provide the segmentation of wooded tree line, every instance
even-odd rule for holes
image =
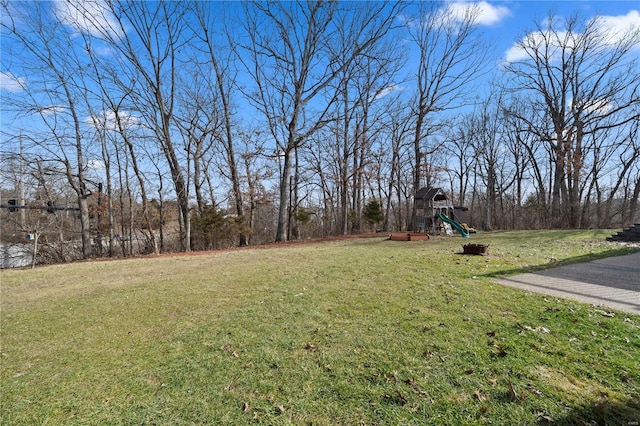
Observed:
[[[11,126],[3,125],[2,204],[9,198],[38,209],[3,210],[3,237],[23,233],[48,234],[47,241],[80,241],[77,257],[210,248],[382,230],[407,230],[414,225],[413,195],[420,186],[439,186],[449,192],[456,205],[469,207],[473,225],[484,230],[544,227],[617,227],[637,220],[640,189],[640,74],[638,60],[640,27],[616,34],[606,32],[598,19],[584,20],[578,15],[559,21],[552,15],[520,40],[514,40],[517,55],[498,61],[475,22],[479,9],[470,4],[464,15],[439,2],[261,2],[241,3],[105,1],[17,3],[2,1],[2,58],[20,90],[2,91],[3,112],[16,117]],[[46,205],[76,209],[46,211]]]

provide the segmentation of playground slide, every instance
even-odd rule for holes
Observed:
[[[461,224],[456,221],[451,219],[444,215],[440,213],[437,213],[436,216],[445,222],[449,224],[454,228],[460,233],[462,237],[467,238],[469,237],[469,234],[465,228],[461,226]]]

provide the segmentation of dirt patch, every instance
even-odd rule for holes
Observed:
[[[561,371],[544,366],[538,366],[533,368],[533,372],[550,385],[566,393],[580,395],[587,391],[587,393],[594,392],[595,390],[594,386],[588,383],[581,381],[576,378]]]

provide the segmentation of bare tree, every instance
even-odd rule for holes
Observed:
[[[544,23],[536,23],[534,30],[521,39],[515,46],[519,56],[510,60],[505,66],[511,91],[523,94],[522,100],[526,100],[528,108],[521,110],[525,114],[514,113],[526,128],[547,144],[554,169],[551,188],[551,214],[554,226],[575,227],[579,225],[581,204],[580,193],[583,184],[585,159],[589,154],[585,145],[586,139],[610,128],[621,126],[639,118],[635,107],[639,102],[640,75],[637,56],[633,53],[640,40],[640,27],[616,34],[603,30],[603,21],[597,17],[585,22],[577,15],[562,21],[551,14]],[[533,115],[526,114],[533,111]]]
[[[95,82],[94,95],[98,99],[95,103],[103,108],[99,111],[92,111],[91,119],[98,135],[102,142],[102,157],[105,167],[105,173],[108,208],[109,238],[110,255],[113,251],[113,189],[111,168],[112,162],[120,172],[125,164],[131,165],[139,188],[142,207],[143,232],[147,234],[149,245],[153,253],[157,254],[159,249],[152,223],[144,172],[139,162],[139,155],[136,149],[135,132],[139,126],[139,121],[132,111],[129,95],[133,89],[125,85],[119,77],[119,71],[117,66],[113,66],[98,53],[99,49],[94,47],[95,40],[88,33],[81,34],[91,62],[93,74],[89,77]],[[118,160],[123,156],[122,161],[113,161],[112,154]],[[125,190],[130,193],[131,188]]]
[[[219,147],[216,136],[222,126],[222,120],[218,107],[219,97],[216,91],[210,89],[213,87],[209,70],[200,67],[197,58],[193,58],[189,61],[193,71],[179,79],[180,89],[176,96],[176,111],[174,117],[175,124],[180,130],[180,135],[186,154],[185,165],[188,169],[187,174],[191,179],[190,185],[193,185],[196,202],[196,212],[199,216],[209,207],[216,203],[214,198],[208,199],[204,189],[205,185],[211,177],[211,172],[208,168],[211,164],[210,158],[217,155],[216,151]]]
[[[295,160],[295,152],[314,133],[332,120],[331,109],[335,95],[328,90],[343,70],[369,46],[381,39],[389,30],[399,6],[374,3],[340,4],[331,2],[284,3],[255,3],[248,5],[245,11],[246,31],[250,40],[244,46],[249,59],[244,63],[255,84],[255,92],[248,93],[254,104],[265,117],[272,137],[277,145],[277,154],[283,159],[279,185],[279,209],[276,241],[287,240],[289,232],[289,209],[292,186],[292,172]],[[337,14],[350,14],[348,37],[337,38],[336,18]],[[336,45],[341,40],[345,43]]]
[[[471,177],[474,173],[475,158],[473,150],[472,138],[469,132],[468,120],[468,115],[463,115],[453,122],[451,127],[447,128],[447,141],[444,147],[453,160],[451,163],[451,186],[453,194],[453,200],[457,205],[464,206],[470,183]]]
[[[515,181],[515,176],[506,177],[504,171],[506,160],[505,144],[503,135],[504,123],[500,97],[488,97],[474,112],[468,120],[470,128],[469,137],[472,142],[475,161],[475,172],[484,185],[485,199],[482,224],[483,230],[490,230],[503,227],[500,221],[502,215],[498,216],[498,205],[504,202],[506,191]]]
[[[82,48],[74,37],[73,32],[52,14],[48,4],[35,2],[27,4],[2,2],[3,18],[0,23],[4,36],[12,39],[10,56],[21,60],[12,64],[14,72],[29,76],[29,84],[23,86],[24,90],[19,96],[12,97],[11,104],[40,121],[47,131],[35,135],[30,138],[39,154],[57,165],[49,170],[61,172],[76,195],[80,215],[83,258],[91,255],[91,233],[87,198],[93,193],[86,176],[87,168],[86,154],[92,147],[82,118],[89,113],[84,95],[86,88],[86,75],[83,71],[85,58],[81,55]]]
[[[507,153],[507,159],[511,164],[511,174],[513,177],[513,204],[510,212],[511,220],[511,228],[516,229],[526,228],[527,222],[524,212],[522,208],[525,195],[529,188],[527,183],[530,178],[528,174],[529,169],[539,167],[533,164],[535,160],[528,152],[528,146],[533,146],[533,143],[525,142],[522,138],[533,135],[521,133],[517,124],[503,107],[499,112],[503,117],[502,120],[504,145],[505,153]]]
[[[385,207],[383,229],[388,231],[391,227],[396,230],[400,230],[405,229],[405,217],[410,220],[411,213],[403,212],[403,206],[405,206],[409,197],[407,189],[408,184],[408,167],[411,163],[410,159],[412,126],[413,122],[411,115],[407,112],[407,107],[404,103],[398,102],[388,108],[389,118],[388,126],[389,142],[389,148],[391,153],[388,188],[388,196]],[[391,226],[391,214],[395,204],[395,226]],[[393,203],[394,195],[396,201]]]
[[[215,134],[225,154],[228,170],[228,177],[231,182],[236,214],[240,220],[244,220],[244,210],[243,197],[235,150],[235,136],[237,132],[234,128],[233,115],[233,95],[236,84],[235,78],[236,74],[232,68],[233,60],[231,56],[235,50],[231,44],[233,36],[225,21],[214,19],[209,10],[197,4],[196,9],[196,15],[198,22],[197,37],[202,44],[207,60],[206,65],[213,69],[211,89],[216,91],[218,101],[215,105],[220,111],[221,127]],[[209,29],[218,27],[226,28],[222,38],[219,33],[217,40],[215,34]],[[240,234],[239,245],[243,246],[247,244],[247,236],[244,232]]]
[[[586,227],[592,224],[593,219],[590,214],[591,201],[596,201],[595,225],[599,228],[611,228],[614,216],[618,216],[620,225],[625,226],[634,219],[630,213],[629,192],[630,176],[640,164],[640,142],[638,135],[640,128],[640,121],[635,121],[625,126],[600,132],[598,136],[608,143],[596,139],[591,136],[588,147],[593,153],[590,158],[591,162],[589,172],[585,174],[584,188],[586,193],[581,221],[582,226]],[[591,200],[594,195],[596,200]]]
[[[244,170],[244,174],[241,178],[243,185],[245,195],[243,199],[247,200],[248,211],[246,214],[246,224],[248,227],[249,233],[247,237],[247,244],[253,243],[253,234],[257,231],[255,228],[256,219],[260,206],[271,204],[272,201],[267,194],[263,181],[272,175],[271,170],[265,165],[263,156],[264,148],[260,130],[254,129],[239,135],[241,143],[240,159]]]
[[[335,144],[328,154],[334,157],[339,177],[337,184],[339,195],[339,233],[344,234],[357,230],[360,221],[364,180],[364,174],[371,156],[371,148],[381,129],[383,117],[388,117],[385,113],[385,96],[391,98],[397,86],[393,83],[403,63],[401,57],[402,49],[392,49],[393,39],[372,45],[340,73],[336,88],[336,115],[335,138]],[[341,37],[346,37],[343,30],[349,24],[339,25]]]
[[[551,223],[551,214],[550,205],[551,199],[550,186],[548,182],[552,167],[551,160],[551,154],[549,146],[539,138],[535,131],[532,131],[532,125],[544,122],[544,118],[540,111],[531,109],[527,102],[523,100],[521,95],[511,93],[504,107],[504,111],[508,133],[508,143],[512,152],[523,152],[528,166],[525,168],[523,178],[531,179],[533,192],[526,197],[527,210],[528,210],[526,227],[549,227]],[[528,123],[524,122],[517,117],[528,116]]]
[[[407,23],[410,35],[419,56],[415,76],[416,93],[413,102],[415,120],[413,142],[413,191],[417,191],[422,184],[424,159],[439,149],[440,145],[429,139],[430,135],[441,125],[436,120],[437,114],[447,110],[455,109],[468,102],[469,85],[483,72],[483,65],[487,48],[481,44],[480,39],[476,32],[477,7],[470,6],[462,17],[455,13],[449,5],[436,2],[421,2],[418,15]],[[414,224],[416,211],[414,207],[409,225],[412,230]]]
[[[179,77],[178,73],[180,56],[190,41],[190,34],[184,18],[189,9],[186,3],[162,1],[156,3],[125,1],[108,3],[109,8],[108,13],[114,18],[107,21],[101,20],[92,15],[91,5],[83,4],[76,5],[78,11],[97,33],[96,37],[108,45],[113,52],[120,68],[120,77],[119,82],[122,92],[127,93],[149,129],[155,136],[167,164],[179,206],[180,240],[181,249],[186,251],[190,250],[190,221],[188,159],[181,158],[180,153],[175,141],[175,117]]]

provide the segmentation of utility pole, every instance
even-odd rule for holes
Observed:
[[[98,253],[101,257],[102,253],[102,232],[101,228],[102,224],[102,208],[101,203],[102,197],[103,185],[101,181],[98,184],[97,207],[97,232],[96,239],[98,249]]]
[[[20,132],[19,139],[19,163],[18,188],[17,192],[18,198],[18,206],[25,206],[24,174],[24,166],[23,147],[23,143],[22,132]],[[26,217],[26,213],[25,209],[20,209],[20,216],[19,218],[20,228],[23,232],[25,229]]]

